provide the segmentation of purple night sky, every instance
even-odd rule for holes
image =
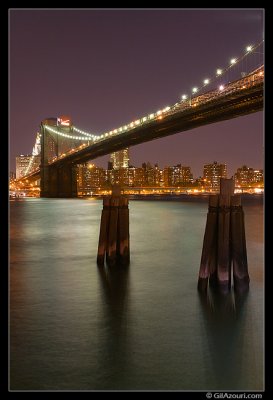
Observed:
[[[260,42],[263,38],[264,16],[262,9],[217,9],[124,10],[120,9],[106,10],[84,9],[77,10],[55,9],[50,10],[10,9],[10,170],[15,171],[15,155],[31,153],[40,122],[47,117],[70,115],[75,126],[88,132],[101,133],[120,126],[178,101],[183,93],[190,93],[193,86],[198,86],[203,79],[215,75],[216,68],[226,66],[231,58],[241,55],[247,45]],[[144,162],[158,163],[160,167],[179,163],[191,166],[195,178],[203,174],[203,164],[215,161],[227,163],[228,176],[233,175],[236,169],[244,164],[254,168],[263,168],[263,111],[249,115],[206,126],[139,145],[130,148],[130,163],[138,167]],[[109,155],[94,160],[96,165],[106,167]]]

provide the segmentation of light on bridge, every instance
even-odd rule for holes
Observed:
[[[209,79],[205,79],[204,82],[205,85],[209,84]]]
[[[183,94],[185,95],[182,95],[182,100],[186,100],[187,99],[187,95]]]
[[[221,70],[223,69],[217,69],[216,73],[217,75],[221,75],[223,71]]]
[[[193,93],[196,93],[198,90],[197,86],[196,88],[195,86],[192,90]]]
[[[247,46],[246,48],[247,53],[248,52],[252,51],[253,47],[254,46],[249,45],[251,46]]]
[[[237,58],[232,58],[230,62],[231,64],[235,64],[237,60],[235,59]]]
[[[219,88],[220,91],[224,90],[224,85],[220,85]]]

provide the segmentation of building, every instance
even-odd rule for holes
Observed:
[[[9,176],[9,180],[11,181],[16,179],[16,174],[12,171],[10,171]]]
[[[263,170],[255,170],[252,168],[245,165],[241,166],[243,167],[238,168],[235,174],[235,185],[238,186],[252,186],[256,184],[256,183],[263,184]]]
[[[254,170],[253,179],[254,183],[258,183],[263,184],[264,182],[264,174],[262,169],[258,170]]]
[[[216,191],[220,190],[220,178],[227,178],[227,168],[226,164],[218,164],[215,160],[212,164],[208,164],[204,165],[203,170],[203,177],[206,183],[206,187],[209,189],[215,190]]]
[[[163,176],[164,186],[170,186],[168,187],[179,186],[186,186],[193,183],[193,176],[191,172],[191,168],[187,166],[183,166],[180,164],[178,164],[174,166],[165,167],[163,171]]]
[[[121,168],[128,168],[129,166],[129,149],[127,148],[124,149],[110,154],[110,161],[112,164],[112,168],[115,170],[117,170]]]
[[[84,163],[84,164],[78,164],[77,178],[78,192],[79,194],[83,194],[88,191],[97,188],[102,188],[105,186],[106,182],[106,172],[103,168],[97,167],[93,164]]]
[[[253,168],[250,168],[245,165],[241,166],[243,167],[238,168],[234,176],[235,176],[235,185],[238,186],[250,186],[253,181],[254,176],[254,172]]]
[[[16,157],[16,179],[19,179],[25,175],[27,169],[32,158],[32,155],[30,154],[28,155],[21,155]]]
[[[129,168],[120,168],[118,169],[108,169],[106,173],[107,178],[107,182],[111,184],[111,185],[116,184],[123,186],[129,186]]]

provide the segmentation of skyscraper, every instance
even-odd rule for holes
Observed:
[[[31,160],[32,156],[31,154],[27,155],[21,155],[16,157],[16,179],[23,177]]]
[[[120,169],[123,168],[128,168],[129,166],[129,149],[127,148],[123,149],[123,150],[112,153],[111,153],[110,157],[110,161],[112,164],[114,170]]]
[[[206,182],[209,187],[214,190],[219,190],[220,188],[220,178],[227,178],[227,168],[226,164],[218,164],[215,160],[213,164],[208,164],[204,165],[203,174],[204,179],[206,179]]]

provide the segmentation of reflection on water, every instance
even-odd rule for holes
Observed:
[[[213,291],[202,297],[198,294],[197,283],[207,211],[207,202],[184,201],[130,201],[130,232],[131,260],[130,267],[97,268],[96,261],[102,201],[74,199],[26,199],[10,203],[10,384],[12,390],[238,390],[263,390],[263,209],[261,203],[245,204],[245,215],[250,283],[249,293],[244,297],[231,294],[220,297]]]
[[[103,339],[100,344],[99,361],[98,369],[101,368],[101,380],[96,384],[96,389],[118,389],[122,388],[122,382],[126,381],[126,375],[128,375],[128,361],[130,358],[130,336],[128,319],[129,285],[129,267],[117,265],[113,267],[98,267],[98,273],[100,278],[101,292],[103,300],[103,328],[104,332]],[[109,375],[111,375],[110,380],[110,387],[108,387]]]
[[[242,361],[243,355],[241,350],[244,346],[245,315],[244,308],[248,293],[242,294],[237,294],[232,291],[225,295],[209,289],[207,293],[200,293],[199,297],[205,321],[206,335],[209,345],[213,371],[216,378],[217,386],[215,389],[226,388],[232,388],[235,390],[240,388],[240,383],[242,380]]]

